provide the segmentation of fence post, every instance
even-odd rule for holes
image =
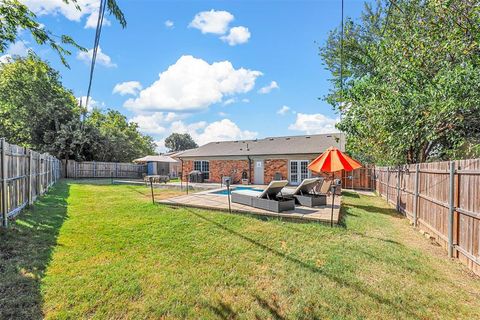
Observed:
[[[416,164],[415,173],[414,200],[413,207],[413,211],[414,227],[417,227],[418,213],[418,208],[419,188],[419,165],[418,163]]]
[[[96,163],[97,162],[93,161],[93,177],[96,177]]]
[[[390,177],[390,170],[388,166],[387,168],[387,183],[386,188],[387,186],[386,194],[386,198],[388,204],[389,202],[389,197],[390,183],[389,185]]]
[[[397,176],[397,187],[396,185],[397,191],[397,195],[396,208],[399,213],[400,211],[400,180],[401,182],[400,174],[401,170],[399,165],[398,167]]]
[[[42,185],[43,169],[41,163],[41,154],[38,154],[37,161],[37,196],[40,196],[42,193]]]
[[[2,183],[2,197],[1,201],[2,205],[2,226],[6,228],[8,225],[7,199],[7,176],[6,155],[6,144],[5,138],[2,138],[0,144],[1,142],[1,161]]]
[[[32,151],[30,150],[26,151],[28,152],[28,204],[30,205],[33,203],[32,198],[32,175],[32,163],[33,165],[32,158]]]
[[[49,182],[49,186],[50,188],[53,183],[53,172],[54,174],[53,167],[53,160],[52,156],[49,156],[49,168],[50,172],[49,179],[50,180]]]
[[[371,186],[370,190],[377,192],[375,191],[377,191],[376,184],[375,176],[376,174],[375,170],[375,166],[374,166],[370,168],[370,174]]]
[[[118,162],[116,162],[115,165],[115,178],[118,178]]]
[[[455,174],[455,161],[450,161],[449,184],[449,205],[448,228],[448,255],[451,259],[453,256],[454,245],[453,242],[453,225],[455,206],[454,206]]]

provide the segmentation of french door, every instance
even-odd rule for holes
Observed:
[[[309,178],[310,174],[309,170],[308,169],[308,165],[309,161],[307,160],[290,160],[290,178],[289,180],[291,185],[296,185],[300,184],[303,180]]]

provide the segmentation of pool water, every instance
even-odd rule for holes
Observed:
[[[239,187],[234,187],[230,188],[230,191],[239,190],[249,190],[258,191],[262,192],[264,190],[252,187],[246,187],[248,186],[242,187],[244,186],[237,186]],[[226,189],[222,189],[224,190],[220,190],[211,192],[213,194],[222,195],[226,195],[228,194],[228,190]]]

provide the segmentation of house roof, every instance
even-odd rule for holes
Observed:
[[[187,150],[179,153],[174,156],[177,158],[181,158],[227,156],[242,156],[265,155],[311,154],[319,154],[323,152],[330,146],[334,146],[344,151],[344,133],[332,133],[330,134],[304,135],[300,136],[270,137],[262,139],[248,140],[228,141],[212,142],[195,149]]]
[[[175,163],[179,161],[177,160],[176,160],[169,156],[163,155],[151,155],[133,160],[133,162],[139,163],[152,162],[160,162]]]

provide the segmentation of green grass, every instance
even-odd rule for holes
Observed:
[[[379,198],[346,193],[343,208],[344,219],[343,226],[334,228],[318,224],[302,224],[192,209],[177,209],[151,204],[148,189],[142,186],[110,185],[61,182],[31,209],[22,213],[10,229],[0,234],[0,318],[106,319],[175,319],[180,318],[223,319],[439,319],[480,318],[480,280],[472,275],[458,262],[447,259],[442,249],[432,244],[415,231]],[[159,197],[176,193],[164,189],[155,191]]]

